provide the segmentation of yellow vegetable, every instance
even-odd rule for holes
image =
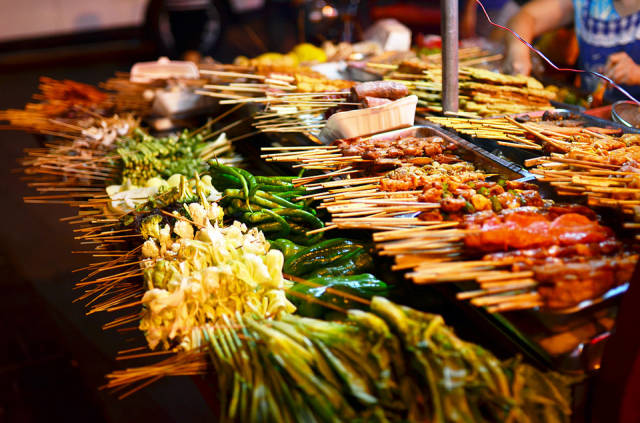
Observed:
[[[327,59],[326,55],[323,49],[320,48],[308,43],[304,43],[296,46],[292,51],[297,57],[300,62],[325,62]]]

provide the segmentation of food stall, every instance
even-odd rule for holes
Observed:
[[[167,376],[191,376],[222,421],[568,421],[584,407],[585,393],[600,369],[603,350],[614,329],[618,308],[628,289],[637,263],[638,167],[634,160],[640,136],[630,127],[553,107],[554,93],[532,77],[510,76],[477,66],[494,62],[496,54],[473,46],[459,50],[455,32],[443,37],[443,59],[371,53],[346,64],[333,63],[341,78],[333,80],[309,63],[328,56],[318,47],[303,44],[286,55],[203,64],[163,60],[138,64],[96,86],[42,78],[37,100],[23,109],[0,111],[5,126],[37,134],[43,145],[26,150],[21,169],[35,193],[23,199],[28,203],[69,205],[70,234],[87,249],[78,252],[94,257],[77,276],[78,300],[89,312],[113,316],[103,329],[141,332],[145,342],[118,351],[117,358],[132,365],[106,374],[106,388],[124,398]],[[457,11],[445,10],[445,34]]]

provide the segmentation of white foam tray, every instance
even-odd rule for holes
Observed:
[[[335,113],[328,119],[327,123],[320,133],[319,137],[324,143],[329,143],[337,139],[358,137],[410,126],[414,125],[416,107],[418,99],[414,94],[394,101],[387,104],[364,109],[360,109]]]

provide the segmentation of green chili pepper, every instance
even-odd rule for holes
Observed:
[[[306,235],[306,231],[297,229],[301,227],[295,224],[291,223],[289,225],[291,230],[290,234],[288,238],[295,242],[295,243],[307,246],[315,245],[322,240],[324,234],[320,233],[316,234],[310,237]]]
[[[271,177],[263,176],[255,176],[257,183],[262,184],[270,184],[274,185],[283,184],[290,184],[292,180],[299,178],[295,176],[269,176]]]
[[[242,219],[245,223],[257,224],[275,220],[272,213],[268,213],[271,211],[268,209],[263,209],[263,210],[252,212],[244,212]]]
[[[238,179],[241,185],[244,194],[244,198],[247,203],[247,207],[250,204],[248,203],[250,194],[249,183],[243,173],[239,172],[239,169],[219,164],[219,163],[212,159],[209,163],[211,167],[217,172],[229,174],[233,176]],[[255,186],[255,179],[253,179],[254,184]]]
[[[273,222],[263,223],[257,226],[258,230],[262,231],[266,236],[268,235],[273,238],[280,238],[288,235],[289,231],[289,225],[283,220]],[[274,234],[269,234],[272,232],[277,232]]]
[[[289,200],[295,199],[307,193],[306,190],[300,189],[296,189],[298,190],[292,190],[288,191],[280,192],[277,193],[278,196],[284,199]],[[297,201],[296,204],[301,202]]]
[[[309,225],[313,229],[318,229],[324,227],[324,223],[314,215],[304,210],[299,209],[283,208],[272,210],[277,214],[286,218],[289,218],[295,221],[301,222]]]
[[[328,239],[311,246],[307,247],[294,257],[296,259],[304,254],[313,254],[317,252],[323,251],[324,249],[346,244],[353,245],[353,241],[349,240],[345,238],[331,238],[333,239]]]
[[[262,207],[273,209],[282,208],[279,204],[273,201],[268,200],[263,197],[259,195],[255,195],[251,198],[251,202],[258,205]]]
[[[477,190],[477,193],[482,195],[484,196],[488,196],[489,192],[487,188],[486,187],[482,187]]]
[[[234,169],[238,173],[244,177],[247,183],[249,191],[249,196],[253,196],[257,190],[258,188],[258,184],[254,175],[247,171],[243,169],[239,168],[231,168]]]
[[[342,238],[335,238],[320,242],[304,249],[299,252],[285,261],[283,271],[288,274],[299,275],[310,272],[319,267],[324,266],[339,259],[348,252],[358,248],[362,248],[360,244],[357,244],[350,240]]]
[[[258,189],[269,192],[278,192],[279,194],[283,192],[288,192],[294,190],[294,188],[293,184],[284,185],[279,185],[263,184],[259,183],[258,185]]]
[[[492,206],[493,210],[496,212],[500,212],[503,208],[500,202],[496,196],[491,196],[490,199]]]
[[[473,213],[476,211],[474,206],[468,201],[465,201],[465,203],[464,210],[468,213]]]
[[[369,299],[376,295],[380,295],[385,296],[388,292],[389,286],[369,273],[355,275],[332,277],[321,277],[309,279],[307,284],[301,283],[296,284],[289,290],[307,296],[315,298],[325,303],[330,303],[346,309],[354,308],[360,306],[360,304],[341,295],[338,291],[354,295],[360,298],[364,298]],[[298,308],[297,313],[307,317],[320,317],[327,311],[324,307],[312,301],[306,301],[298,296],[291,295],[290,299]]]
[[[364,272],[372,271],[374,267],[373,264],[373,257],[363,249],[361,250],[355,250],[346,254],[341,258],[332,263],[328,266],[316,269],[316,270],[302,276],[306,278],[321,277],[333,277],[357,274]]]
[[[299,209],[303,207],[296,204],[288,201],[275,194],[269,193],[259,190],[254,194],[267,200],[274,202],[282,207],[289,208],[294,208]]]
[[[239,178],[231,174],[219,172],[212,172],[212,183],[216,189],[220,190],[224,190],[230,188],[242,188],[242,184]]]
[[[285,260],[294,255],[306,247],[297,244],[287,239],[281,238],[276,239],[270,242],[271,247],[279,250],[283,253]]]

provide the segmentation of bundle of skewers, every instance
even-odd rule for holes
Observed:
[[[555,98],[555,94],[544,89],[543,85],[532,77],[512,76],[473,67],[460,67],[459,72],[459,116],[470,118],[520,113],[542,110],[551,109],[550,100]],[[422,112],[429,113],[442,113],[441,99],[442,95],[442,68],[425,68],[408,62],[401,65],[398,70],[389,74],[386,79],[402,82],[410,88],[411,93],[417,95]]]
[[[373,412],[393,418],[411,415],[433,416],[446,403],[449,393],[437,389],[421,391],[424,397],[434,399],[418,407],[413,399],[399,397],[391,403],[382,387],[384,383],[397,383],[374,372],[363,373],[353,366],[352,354],[368,345],[372,348],[379,343],[370,341],[372,327],[379,329],[383,318],[389,326],[381,335],[397,339],[396,347],[384,353],[396,358],[420,341],[394,328],[397,321],[384,318],[392,310],[405,314],[410,326],[438,329],[439,336],[463,346],[450,330],[439,323],[439,318],[398,306],[378,297],[370,300],[344,291],[333,276],[329,285],[321,279],[308,280],[287,276],[295,285],[283,278],[282,270],[297,272],[326,257],[315,246],[298,252],[281,253],[270,247],[261,231],[236,223],[224,227],[222,207],[211,201],[216,191],[196,179],[195,184],[183,184],[151,196],[133,210],[119,215],[95,213],[84,214],[78,238],[84,244],[95,247],[95,256],[102,260],[87,266],[88,275],[77,284],[86,291],[80,298],[90,303],[90,313],[133,310],[105,325],[104,329],[138,327],[144,332],[148,346],[128,347],[117,356],[119,360],[169,356],[157,364],[132,368],[109,375],[108,387],[124,391],[122,398],[165,376],[205,374],[211,361],[216,368],[226,419],[233,421],[253,421],[258,409],[278,417],[278,421],[297,421],[298,417],[314,415],[320,411],[304,398],[315,391],[314,386],[333,387],[333,372],[367,380],[366,386],[348,382],[331,399],[340,403],[341,415],[368,416]],[[296,366],[300,358],[295,333],[313,340],[318,349],[308,366],[324,370],[307,385],[287,384],[297,406],[267,402],[247,403],[243,398],[255,391],[271,395],[282,390],[279,381],[297,377]],[[371,304],[376,315],[353,309],[346,314],[355,323],[326,322],[294,315],[293,299],[318,305],[345,314],[344,305],[366,307]],[[564,421],[568,412],[564,395],[548,397],[540,390],[543,401],[511,401],[514,412],[522,408],[529,416],[541,408]],[[287,372],[252,359],[237,368],[234,363],[243,357],[242,350],[255,355],[284,354]],[[504,371],[537,376],[543,385],[528,382],[527,389],[539,389],[554,378],[517,363],[501,363],[496,360],[491,365],[505,366]],[[435,380],[433,375],[419,372],[412,383],[417,390]],[[452,350],[421,351],[413,352],[431,361],[445,351],[450,360]],[[482,368],[493,356],[483,351],[483,359],[469,364]],[[349,332],[350,343],[333,343],[332,338],[340,339],[344,330]],[[330,367],[319,367],[321,355],[331,354]],[[326,296],[315,297],[305,293],[320,288],[326,289]],[[476,403],[479,387],[471,378],[474,394],[466,400]],[[265,346],[256,351],[254,343],[241,344],[248,336]],[[356,247],[333,252],[350,256],[362,247]],[[343,284],[353,290],[358,280],[349,277]],[[362,286],[372,290],[375,281],[368,277]],[[322,415],[332,415],[337,411],[324,405]],[[438,372],[448,372],[449,364],[438,365]],[[232,387],[241,382],[247,386],[239,391]],[[388,368],[387,360],[380,362],[382,372]],[[485,397],[495,398],[493,391],[488,390]],[[285,355],[284,345],[294,349]],[[360,395],[341,394],[342,390]],[[373,355],[370,364],[378,363]],[[276,394],[271,401],[283,398]],[[407,387],[408,373],[403,379]],[[470,412],[471,422],[477,418]]]
[[[324,77],[293,72],[287,73],[276,72],[277,69],[262,69],[253,73],[236,71],[218,67],[217,69],[201,69],[202,74],[214,79],[215,83],[205,84],[200,90],[196,90],[197,94],[218,99],[220,104],[254,104],[259,106],[254,116],[254,125],[258,132],[303,132],[318,133],[326,121],[325,112],[330,108],[349,105],[347,101],[348,89],[354,84],[349,81],[328,80]]]
[[[178,135],[161,138],[153,137],[141,130],[137,120],[115,117],[100,120],[101,125],[84,129],[74,136],[53,140],[41,147],[25,150],[26,156],[21,162],[28,184],[38,191],[38,195],[25,197],[25,201],[31,203],[62,203],[86,208],[85,201],[103,196],[106,185],[118,184],[130,190],[143,187],[153,177],[169,177],[175,174],[189,174],[206,169],[210,160],[215,160],[217,164],[238,164],[243,160],[234,153],[233,140],[220,130],[210,130],[216,119],[193,131],[185,131]]]
[[[414,56],[412,52],[386,52],[380,55],[370,57],[364,64],[365,71],[379,75],[381,78],[397,71],[403,73],[409,67],[424,70],[439,68],[441,67],[441,51],[437,50],[424,54],[420,54],[419,57]],[[496,54],[477,46],[461,47],[458,51],[459,64],[464,67],[489,65],[502,59],[502,54]]]
[[[309,249],[287,254],[271,248],[260,231],[237,223],[222,226],[220,208],[208,199],[197,181],[193,193],[161,193],[131,213],[112,220],[119,223],[100,227],[82,238],[99,243],[114,241],[127,242],[133,248],[106,261],[89,266],[90,274],[79,285],[88,289],[84,298],[91,299],[91,312],[142,309],[116,319],[106,327],[126,327],[139,321],[149,347],[141,346],[120,351],[119,360],[169,356],[158,363],[111,373],[107,387],[123,391],[122,398],[165,376],[206,374],[210,365],[216,368],[224,421],[256,421],[259,415],[274,421],[296,421],[307,418],[330,422],[343,417],[368,419],[372,415],[389,419],[424,419],[438,416],[448,421],[462,412],[446,406],[454,399],[458,405],[462,399],[471,406],[468,412],[462,411],[469,421],[485,420],[472,409],[497,401],[507,402],[489,412],[497,418],[526,413],[527,421],[543,415],[566,421],[570,412],[564,392],[547,395],[545,385],[565,386],[556,374],[544,374],[515,362],[500,362],[485,350],[459,340],[439,317],[400,306],[380,297],[367,298],[341,289],[338,278],[305,280],[281,273],[313,264],[299,261],[311,254]],[[454,390],[439,388],[436,382],[447,375],[461,359],[470,369]],[[327,321],[306,317],[310,309],[303,304],[308,301],[344,315],[349,322]],[[498,396],[495,385],[476,378],[488,365],[503,384],[514,384],[513,394],[504,390]],[[344,285],[353,290],[359,279],[343,277]],[[522,389],[538,392],[536,398],[515,395]],[[362,289],[373,290],[375,280],[368,276]],[[332,259],[332,255],[318,252],[318,259]],[[401,381],[405,390],[391,389]],[[319,290],[325,293],[317,297],[308,294]],[[272,365],[269,357],[277,357],[278,366]],[[297,313],[292,302],[296,299],[300,305]],[[345,305],[370,310],[345,309]]]
[[[593,145],[598,146],[612,137],[621,135],[622,131],[617,128],[604,128],[593,126],[585,126],[580,121],[572,120],[563,120],[560,114],[545,112],[540,120],[533,120],[527,115],[520,117],[512,117],[508,116],[492,118],[475,119],[429,116],[424,118],[438,125],[478,140],[496,140],[499,145],[524,149],[552,152],[565,152],[572,146],[576,147]]]
[[[640,136],[636,134],[623,134],[619,128],[603,128],[583,125],[578,121],[564,121],[552,119],[553,113],[548,120],[532,121],[509,117],[474,120],[432,117],[427,118],[433,122],[479,140],[488,139],[496,140],[499,145],[521,149],[538,151],[549,155],[529,159],[524,162],[541,181],[549,182],[561,196],[586,196],[590,205],[614,208],[634,217],[638,215],[637,180]],[[635,223],[628,223],[628,227],[635,228]]]
[[[553,202],[542,198],[537,185],[520,181],[509,181],[475,168],[472,164],[455,155],[455,145],[449,144],[439,136],[427,138],[406,137],[402,138],[368,137],[338,141],[325,148],[291,149],[264,156],[267,160],[299,162],[293,166],[324,170],[334,180],[326,181],[315,175],[293,180],[311,192],[303,197],[322,201],[318,207],[326,209],[332,217],[325,228],[381,230],[373,238],[380,243],[380,254],[396,256],[397,269],[415,269],[407,275],[417,283],[475,281],[480,285],[458,296],[493,312],[540,307],[548,309],[569,309],[584,301],[596,299],[609,289],[628,282],[637,258],[613,236],[611,230],[600,225],[595,214],[584,207],[555,206]],[[557,272],[560,266],[566,266],[567,272]],[[513,245],[508,244],[511,237],[517,238]],[[585,285],[575,285],[580,279]],[[548,234],[539,239],[535,235]]]
[[[68,138],[80,135],[82,131],[96,125],[101,126],[104,112],[112,109],[112,102],[108,94],[90,85],[68,80],[60,81],[45,77],[40,77],[39,92],[32,97],[36,102],[27,104],[23,110],[11,109],[0,111],[0,129],[10,129]]]
[[[111,373],[108,386],[126,396],[165,376],[206,374],[213,366],[219,379],[224,421],[335,421],[346,418],[368,420],[455,420],[461,415],[471,422],[487,420],[540,421],[551,416],[564,423],[571,413],[564,381],[553,373],[545,374],[516,361],[501,362],[480,347],[460,341],[439,317],[402,307],[375,296],[387,293],[386,284],[365,272],[374,268],[367,244],[349,239],[323,239],[324,230],[307,196],[306,177],[257,177],[240,168],[231,142],[223,133],[234,123],[215,130],[213,124],[240,106],[235,106],[202,127],[159,138],[140,127],[139,115],[120,117],[92,111],[93,125],[67,128],[66,136],[41,149],[29,151],[24,163],[33,186],[41,190],[40,200],[69,203],[80,210],[67,221],[76,224],[77,238],[97,260],[83,269],[87,274],[77,285],[91,313],[129,310],[105,325],[105,329],[142,330],[145,342],[119,352],[118,360],[165,356],[158,364]],[[350,322],[318,320],[309,304],[347,316]],[[352,169],[340,167],[333,176],[349,175]],[[438,386],[439,379],[454,382],[456,388]],[[468,411],[451,406],[453,402],[468,404]],[[563,386],[549,394],[548,386]]]
[[[533,308],[564,311],[575,309],[584,301],[595,301],[608,290],[628,282],[639,256],[628,251],[610,229],[597,221],[597,217],[591,210],[581,206],[561,206],[549,205],[542,207],[525,207],[499,212],[482,212],[466,215],[457,228],[444,230],[396,230],[374,234],[374,239],[380,243],[381,254],[396,256],[396,269],[413,269],[406,275],[416,283],[435,283],[473,281],[477,284],[458,294],[459,299],[470,299],[473,305],[487,307],[488,312],[500,312]]]

